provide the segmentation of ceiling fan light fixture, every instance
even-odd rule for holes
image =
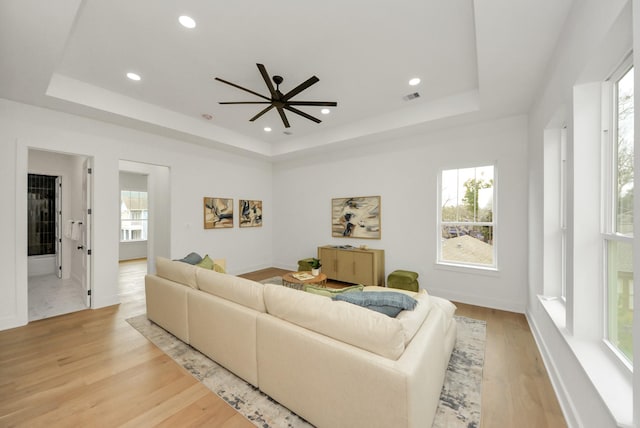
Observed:
[[[321,113],[325,115],[326,115],[330,113],[330,109],[326,108],[322,108],[324,109],[321,109]]]
[[[421,79],[416,77],[409,80],[409,85],[414,86],[418,85],[421,81]]]
[[[285,110],[303,117],[316,123],[321,123],[321,120],[306,113],[295,107],[302,106],[321,106],[336,107],[338,102],[330,101],[304,101],[292,100],[293,97],[319,81],[317,77],[313,76],[286,93],[282,93],[279,87],[283,80],[282,76],[276,75],[270,78],[264,65],[257,62],[256,64],[269,92],[269,97],[215,76],[216,80],[259,97],[262,101],[247,101],[219,102],[219,104],[247,104],[266,105],[264,109],[248,120],[252,122],[273,109],[275,109],[279,115],[285,128],[290,128],[290,124],[286,115]],[[272,87],[275,82],[276,88]]]
[[[184,27],[190,29],[192,29],[196,27],[196,23],[194,19],[188,16],[184,15],[183,15],[178,18],[179,23]]]
[[[139,81],[141,80],[141,76],[139,74],[132,72],[127,72],[126,75],[127,78],[134,81]]]

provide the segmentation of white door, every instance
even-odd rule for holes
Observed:
[[[91,234],[92,228],[91,224],[92,214],[91,192],[92,186],[92,170],[91,159],[87,158],[83,164],[82,199],[83,217],[83,221],[81,247],[84,253],[84,257],[82,257],[82,266],[83,270],[82,279],[82,285],[84,290],[86,290],[86,303],[87,307],[91,307],[91,254]]]
[[[58,278],[62,278],[62,215],[61,184],[61,176],[57,176],[55,182],[55,244],[56,266],[56,274]]]

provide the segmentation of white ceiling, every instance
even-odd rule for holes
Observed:
[[[439,123],[528,112],[573,0],[397,0],[391,4],[366,0],[308,2],[297,0],[249,0],[225,2],[206,0],[159,1],[155,0],[0,0],[0,97],[79,114],[171,136],[211,147],[221,147],[277,158],[333,144],[364,140],[399,130],[413,130]],[[275,109],[251,123],[249,119],[265,107],[258,105],[219,105],[219,101],[259,101],[257,97],[212,79],[217,76],[267,96],[268,92],[255,63],[263,63],[270,75],[283,75],[282,92],[286,92],[315,74],[321,81],[295,96],[293,100],[336,101],[339,105],[323,116],[319,107],[299,107],[322,121],[319,125],[292,113],[286,113],[291,125],[288,136]],[[195,19],[198,27],[189,31],[177,22],[183,13]],[[134,82],[124,76],[130,70],[142,75],[142,81]],[[414,87],[407,85],[411,77],[420,77],[423,83]],[[421,97],[407,102],[403,96],[418,91]],[[205,113],[214,117],[209,121],[201,117]],[[274,129],[268,134],[263,129],[266,125]]]

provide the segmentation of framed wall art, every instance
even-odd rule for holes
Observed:
[[[380,196],[368,196],[366,197],[359,197],[337,198],[332,199],[332,237],[345,237],[369,239],[381,239]]]
[[[233,228],[233,199],[209,197],[204,197],[203,205],[204,213],[204,229]]]
[[[262,201],[258,200],[248,200],[240,199],[239,202],[239,227],[243,228],[246,227],[262,227]]]

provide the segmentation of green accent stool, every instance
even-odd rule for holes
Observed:
[[[401,289],[415,292],[419,292],[419,284],[417,280],[418,276],[418,273],[410,271],[402,270],[395,270],[388,276],[387,283],[387,287]]]
[[[298,271],[311,271],[312,269],[311,262],[312,264],[313,258],[305,258],[307,259],[302,259],[298,261]]]

